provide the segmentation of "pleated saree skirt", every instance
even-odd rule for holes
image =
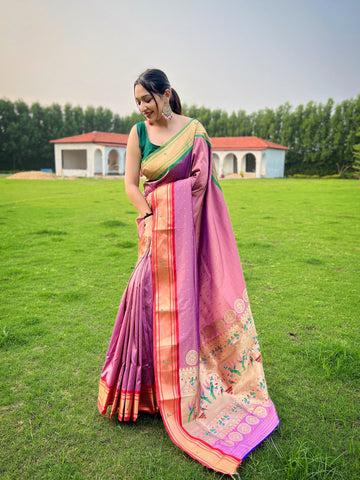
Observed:
[[[151,264],[151,256],[148,250],[139,259],[123,295],[117,316],[105,362],[101,375],[98,400],[98,407],[101,414],[105,414],[109,406],[111,406],[110,419],[116,412],[120,421],[136,420],[140,411],[154,413],[158,411],[154,374],[153,349],[153,315],[152,311],[153,303]]]

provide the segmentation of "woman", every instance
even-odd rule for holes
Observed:
[[[223,195],[212,164],[211,146],[206,132],[198,121],[182,115],[180,99],[161,70],[152,69],[144,72],[135,82],[134,91],[137,104],[146,121],[135,125],[129,134],[125,180],[126,192],[138,211],[139,259],[123,296],[101,378],[98,405],[102,415],[112,404],[111,417],[117,410],[119,420],[136,420],[139,410],[155,413],[160,410],[165,426],[173,441],[190,455],[216,471],[233,474],[243,458],[276,428],[278,421],[275,409],[267,393],[260,352],[236,245]],[[139,189],[140,169],[147,178],[143,195]]]

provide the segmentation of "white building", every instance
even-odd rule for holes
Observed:
[[[92,132],[84,134],[50,141],[55,146],[55,169],[57,175],[67,176],[90,177],[101,175],[123,175],[125,171],[126,147],[129,135],[122,134],[99,132]],[[284,176],[285,153],[288,148],[256,137],[214,137],[210,139],[213,150],[213,158],[218,175],[222,177],[239,175],[251,178],[271,178]]]
[[[128,135],[114,133],[92,132],[71,137],[63,138],[50,141],[54,144],[55,152],[55,169],[56,175],[63,176],[92,177],[99,175],[123,175],[125,171],[125,158]]]
[[[271,178],[284,176],[285,158],[285,152],[290,148],[252,136],[254,137],[214,137],[210,139],[213,150],[213,158],[217,172],[220,177],[224,177],[235,174],[250,178]]]

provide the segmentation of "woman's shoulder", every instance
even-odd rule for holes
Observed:
[[[128,138],[128,145],[134,143],[138,144],[139,143],[139,139],[141,135],[141,133],[139,130],[138,125],[140,124],[134,124],[131,129]]]
[[[200,121],[195,118],[182,115],[181,116],[183,126],[185,126],[191,123],[197,130],[201,130],[206,131]]]
[[[139,122],[133,125],[132,129],[130,130],[136,130],[138,133],[142,131],[145,127],[145,123],[146,122],[142,121],[140,122]]]
[[[200,121],[196,118],[192,117],[183,116],[185,124],[191,123],[197,126],[197,128],[200,128],[205,130],[203,126]]]
[[[207,136],[207,133],[205,128],[201,123],[200,121],[195,118],[191,121],[195,124],[196,128],[196,132],[203,135]]]
[[[186,128],[187,133],[191,136],[200,138],[201,136],[206,143],[210,144],[210,139],[208,135],[206,130],[199,120],[190,117],[182,116],[182,119],[183,123],[182,128],[184,129]]]
[[[141,137],[145,136],[146,130],[145,122],[144,121],[136,123],[132,126],[129,135],[129,137],[141,138]]]
[[[193,119],[184,115],[177,114],[176,117],[176,124],[178,128],[182,128],[186,126],[188,123],[192,122]]]

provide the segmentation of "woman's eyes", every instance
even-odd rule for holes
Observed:
[[[150,102],[151,104],[152,98],[150,97],[146,97],[148,98],[144,98],[140,101],[138,101],[136,102],[139,107],[142,102],[149,104]]]
[[[150,103],[152,99],[151,97],[147,97],[143,99],[142,98],[143,102],[148,103]]]

